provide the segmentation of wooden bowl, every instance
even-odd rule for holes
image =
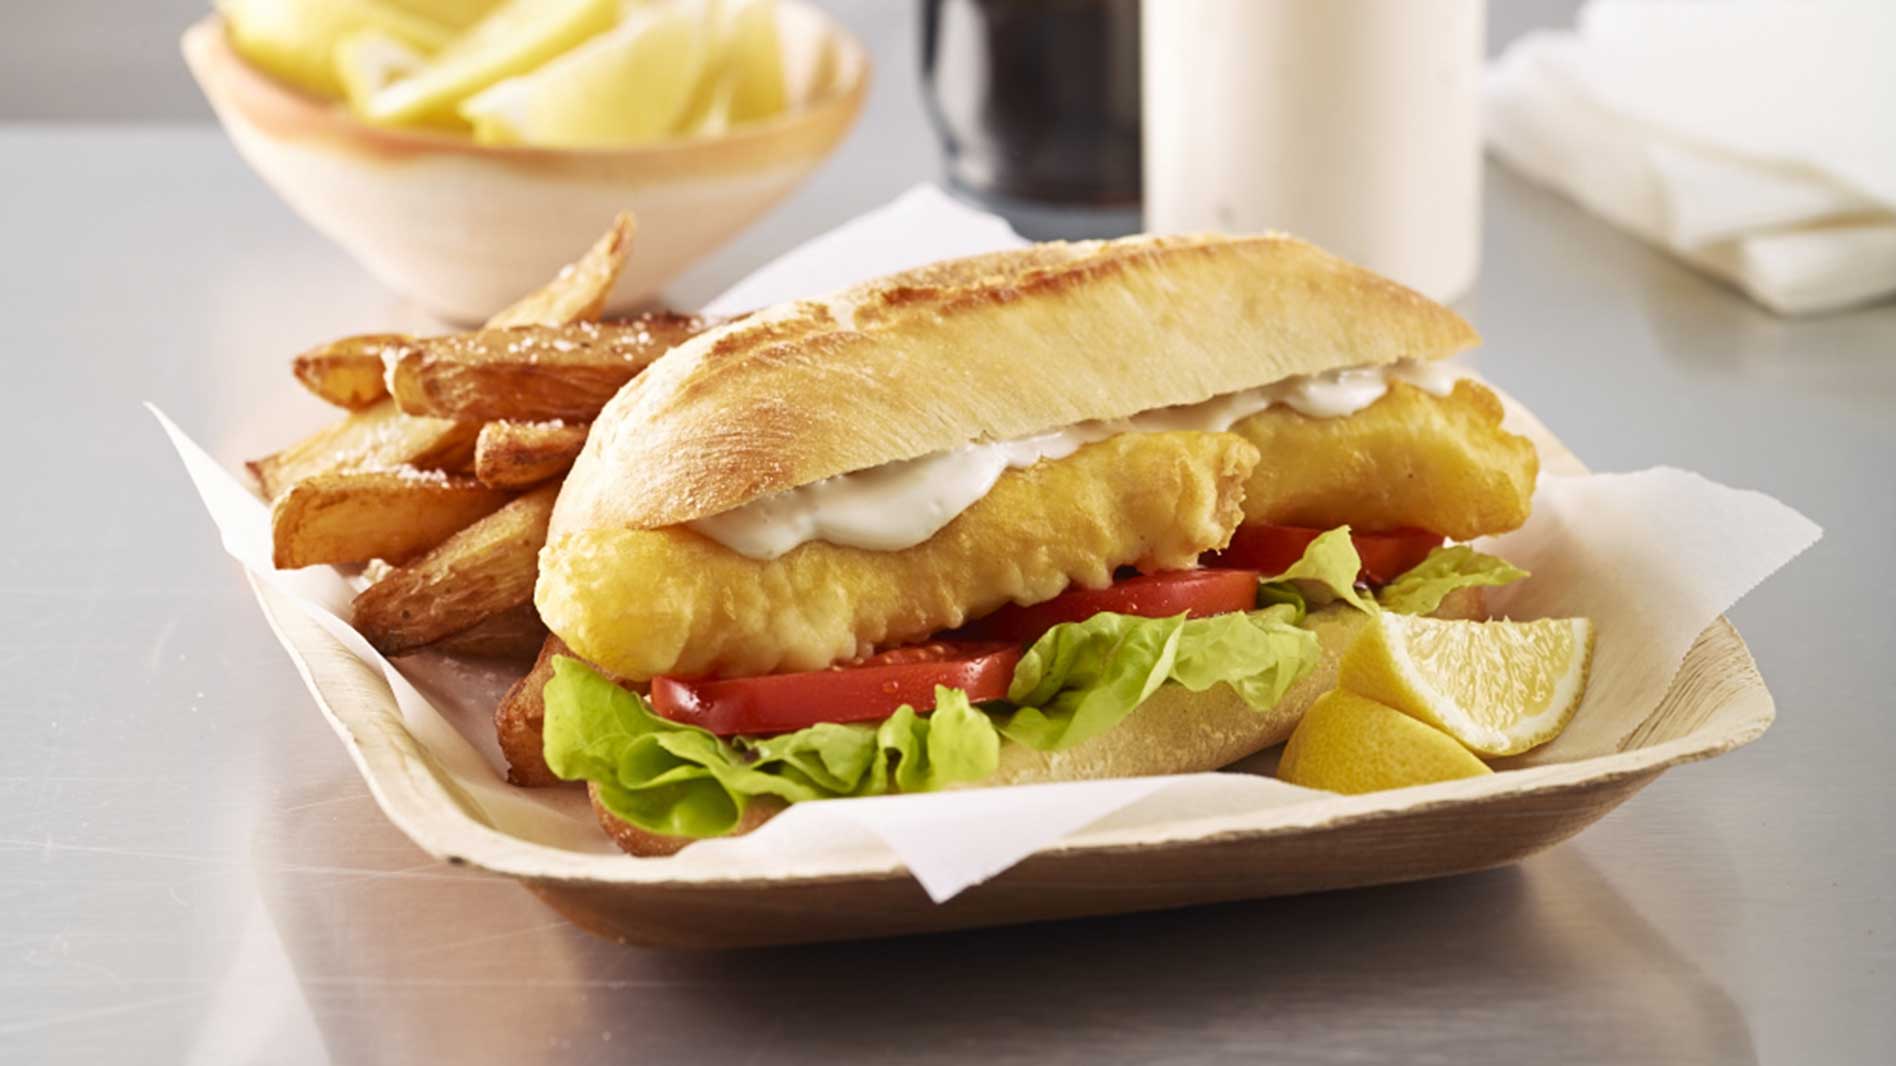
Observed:
[[[244,160],[309,224],[341,245],[377,278],[442,318],[478,322],[542,283],[589,244],[620,210],[634,211],[639,225],[634,250],[607,307],[618,312],[649,298],[699,258],[715,249],[782,199],[839,144],[859,114],[869,82],[869,61],[861,44],[827,16],[798,0],[786,0],[784,27],[788,48],[829,48],[833,74],[813,97],[779,117],[716,136],[613,149],[552,149],[484,146],[450,134],[370,126],[337,104],[308,97],[251,67],[230,48],[220,16],[206,16],[183,34],[182,47],[188,66]]]

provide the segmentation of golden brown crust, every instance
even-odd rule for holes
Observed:
[[[496,708],[495,723],[498,745],[507,761],[509,782],[520,787],[550,787],[565,784],[546,764],[543,748],[544,712],[543,688],[553,677],[553,660],[556,656],[573,654],[557,637],[548,635],[545,639],[530,672],[510,687]]]
[[[601,415],[562,495],[553,534],[605,528],[653,529],[701,518],[824,477],[945,450],[976,440],[1015,438],[1092,419],[1121,417],[1156,407],[1191,403],[1303,373],[1452,354],[1477,342],[1473,328],[1447,308],[1293,238],[1204,236],[1043,245],[922,268],[817,300],[775,307],[686,341],[619,392]]]
[[[1326,529],[1347,523],[1359,532],[1417,529],[1464,541],[1517,528],[1527,520],[1539,462],[1533,443],[1502,428],[1501,401],[1481,383],[1464,379],[1444,398],[1400,382],[1369,407],[1342,418],[1312,418],[1279,406],[1241,420],[1230,430],[1257,445],[1262,457],[1245,488],[1245,521]]]
[[[384,470],[410,466],[426,470],[464,471],[472,461],[479,424],[403,415],[390,398],[384,398],[282,450],[246,464],[256,478],[265,498],[274,500],[294,484],[320,474],[365,470]]]
[[[1109,584],[1119,565],[1155,570],[1191,567],[1202,552],[1224,546],[1241,518],[1240,491],[1256,460],[1256,450],[1235,435],[1179,432],[1125,434],[1086,446],[1072,455],[1004,473],[989,493],[922,544],[896,551],[877,551],[811,541],[767,562],[743,556],[684,527],[649,530],[599,529],[570,534],[542,551],[535,601],[548,626],[585,658],[625,677],[644,680],[660,674],[742,676],[785,670],[811,670],[885,646],[920,640],[1011,603],[1040,603],[1074,583],[1096,588]]]
[[[404,470],[317,474],[296,482],[274,500],[271,512],[273,564],[281,570],[321,564],[356,564],[378,559],[400,563],[422,554],[471,524],[501,508],[510,497],[503,491],[488,488],[471,478]]]
[[[549,634],[530,601],[490,616],[464,630],[442,639],[431,646],[431,650],[451,655],[522,662],[532,661]]]
[[[545,705],[544,688],[554,675],[554,659],[559,656],[578,657],[557,636],[545,635],[530,672],[518,681],[505,693],[495,711],[495,722],[498,745],[509,764],[508,781],[516,786],[529,787],[557,786],[569,783],[556,776],[546,762],[543,747]],[[632,683],[594,665],[608,679],[642,695],[647,693],[648,687]]]
[[[367,334],[345,337],[303,352],[293,359],[292,373],[313,394],[335,405],[351,410],[364,410],[387,395],[384,379],[384,351],[407,344],[408,337],[397,334]]]
[[[389,573],[355,597],[353,624],[379,650],[390,656],[410,653],[463,633],[492,618],[520,608],[532,611],[531,599],[537,574],[537,555],[543,544],[557,486],[548,485],[509,500],[504,506],[453,533],[416,560]]]
[[[589,429],[587,423],[493,421],[482,426],[475,449],[474,469],[477,479],[491,487],[513,489],[526,488],[561,476],[568,470],[582,448]]]
[[[491,316],[484,325],[488,329],[528,325],[555,326],[598,319],[623,269],[637,229],[634,215],[622,211],[615,216],[607,232],[578,259],[564,268],[544,286]]]
[[[392,348],[386,384],[398,407],[407,414],[478,423],[495,420],[590,420],[624,384],[681,341],[704,331],[705,319],[673,312],[648,312],[635,318],[554,326],[511,326],[429,338],[411,338]]]
[[[1347,607],[1335,606],[1312,613],[1309,620],[1324,649],[1318,668],[1294,685],[1277,705],[1265,712],[1254,711],[1229,687],[1220,685],[1200,694],[1168,684],[1106,733],[1060,753],[1044,753],[1004,740],[1000,768],[995,777],[965,788],[1195,772],[1215,770],[1284,741],[1311,704],[1334,685],[1341,653],[1363,628],[1367,617]],[[589,789],[596,818],[622,849],[639,856],[670,855],[691,843],[693,839],[649,832],[622,821],[600,805],[596,789]],[[1434,616],[1442,618],[1485,618],[1482,591],[1474,587],[1451,593]],[[780,810],[780,806],[753,803],[733,835],[748,833]]]

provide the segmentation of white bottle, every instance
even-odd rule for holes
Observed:
[[[1454,299],[1472,286],[1479,262],[1481,151],[1478,96],[1485,28],[1485,0],[1144,0],[1142,23],[1145,228],[1151,232],[1290,232],[1440,300]]]

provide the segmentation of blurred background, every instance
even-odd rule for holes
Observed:
[[[13,27],[0,44],[0,120],[49,120],[99,122],[211,122],[211,112],[172,47],[155,47],[153,42],[169,42],[206,11],[208,0],[143,0],[130,4],[108,0],[67,0],[61,3],[20,4],[9,15]],[[900,0],[819,0],[819,4],[861,37],[876,57],[880,72],[870,107],[913,114],[918,138],[925,138],[916,68],[919,2]],[[1491,53],[1530,28],[1569,25],[1582,0],[1503,0],[1489,4],[1489,49]]]
[[[1217,73],[1157,71],[1168,98],[1147,91],[1144,126],[1171,166],[1141,172],[1141,16],[1137,0],[1065,0],[1028,4],[994,0],[819,0],[814,4],[857,40],[871,75],[859,115],[852,100],[812,153],[775,139],[767,151],[794,173],[725,172],[708,152],[668,189],[631,188],[655,163],[639,153],[576,180],[513,179],[510,168],[472,163],[457,182],[441,175],[471,157],[422,153],[436,173],[407,182],[378,167],[339,185],[306,132],[286,132],[267,119],[271,83],[348,99],[334,113],[362,115],[373,86],[398,81],[408,46],[429,47],[398,24],[365,32],[380,39],[351,53],[343,26],[359,8],[291,0],[222,0],[236,63],[204,34],[188,66],[171,42],[206,14],[207,0],[159,0],[130,6],[83,0],[23,9],[24,25],[0,49],[0,121],[87,126],[213,125],[215,96],[229,137],[255,173],[300,217],[419,310],[456,322],[483,319],[572,255],[612,212],[629,207],[640,215],[639,251],[613,298],[615,309],[654,299],[698,304],[759,259],[730,247],[780,250],[930,179],[1002,215],[1029,239],[1114,236],[1141,229],[1143,213],[1153,231],[1288,229],[1443,300],[1463,296],[1477,271],[1480,224],[1476,85],[1482,34],[1480,0],[1435,0],[1428,12],[1459,11],[1459,25],[1440,33],[1361,5],[1278,5],[1257,25],[1240,25],[1262,9],[1213,0],[1146,11],[1146,27],[1171,35],[1152,54],[1200,64],[1222,39],[1232,42]],[[617,101],[659,98],[679,74],[567,91],[539,111],[560,127],[525,130],[500,120],[474,124],[477,143],[629,145],[630,109]],[[1569,26],[1581,0],[1526,0],[1491,5],[1485,45],[1491,55],[1534,27]],[[1258,187],[1258,161],[1280,159],[1285,142],[1305,144],[1301,165],[1263,167],[1278,183]],[[477,10],[487,4],[412,0],[384,11]],[[676,39],[610,65],[657,68],[658,53],[680,52]],[[1274,104],[1314,91],[1333,98],[1321,113]],[[806,100],[837,99],[840,77],[796,95]],[[695,102],[669,123],[674,132],[699,130]],[[1348,132],[1319,149],[1307,120]],[[1448,98],[1409,105],[1420,86],[1448,86]],[[821,126],[810,108],[791,101],[792,125]],[[734,182],[775,183],[753,195],[721,193]],[[1327,89],[1352,82],[1375,87],[1350,99]],[[1296,41],[1272,57],[1258,50],[1286,36]],[[394,125],[426,133],[413,111]],[[1244,81],[1253,68],[1278,71],[1262,82]],[[1323,33],[1334,38],[1328,49],[1304,45]],[[346,118],[345,140],[367,128]]]
[[[746,52],[742,10],[768,15],[765,2],[727,0],[714,59],[683,59],[699,29],[581,26],[531,52],[545,19],[487,35],[515,52],[506,69],[454,86],[416,74],[480,34],[467,27],[496,0],[407,0],[327,6],[307,0],[221,0],[229,40],[205,25],[190,74],[173,42],[211,6],[203,0],[158,0],[129,6],[82,0],[24,7],[0,52],[0,123],[212,125],[212,95],[238,152],[292,210],[414,305],[453,321],[482,319],[578,248],[611,212],[627,207],[644,216],[638,254],[615,294],[615,309],[658,298],[703,301],[739,264],[701,265],[742,233],[750,249],[782,249],[931,178],[1005,217],[1029,239],[1074,238],[1153,232],[1288,230],[1443,301],[1475,292],[1484,253],[1483,154],[1782,316],[1822,313],[1886,300],[1896,282],[1896,86],[1872,73],[1896,42],[1896,9],[1846,1],[1656,4],[1625,0],[1444,0],[1394,5],[1377,0],[1188,0],[1141,8],[1136,0],[827,0],[775,6],[784,22]],[[261,117],[291,109],[355,143],[448,130],[451,142],[578,152],[594,191],[546,175],[509,184],[507,165],[436,142],[418,152],[466,179],[388,178],[389,168],[361,167],[339,185],[304,129],[275,128]],[[647,177],[670,148],[693,161],[655,194]],[[695,8],[630,0],[563,7],[641,12]],[[751,143],[749,163],[725,167],[730,143]],[[364,5],[395,16],[363,30]],[[756,59],[781,55],[782,70],[759,74]],[[400,22],[445,10],[452,21]],[[472,267],[508,256],[514,269]]]

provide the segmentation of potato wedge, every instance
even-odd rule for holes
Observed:
[[[577,458],[585,442],[590,425],[559,422],[517,422],[501,421],[484,424],[477,441],[474,468],[477,479],[491,487],[521,489],[563,475]]]
[[[622,212],[616,216],[609,230],[578,260],[562,269],[548,284],[488,319],[485,327],[498,328],[527,325],[555,326],[597,320],[622,270],[636,233],[636,225],[632,213]]]
[[[487,320],[487,329],[527,325],[559,326],[597,319],[624,265],[636,228],[630,213],[619,214],[606,234],[582,257],[562,270],[545,286]],[[404,334],[366,334],[342,338],[298,355],[293,362],[294,376],[319,398],[351,410],[364,409],[388,394],[385,379],[386,367],[412,339]]]
[[[344,338],[299,354],[293,361],[293,374],[312,393],[328,402],[350,410],[363,410],[387,395],[385,382],[386,354],[397,355],[411,340],[402,334],[366,334]]]
[[[274,503],[272,517],[274,565],[284,569],[320,564],[364,563],[377,558],[400,562],[427,551],[464,527],[503,507],[510,494],[483,486],[475,479],[412,469],[320,474],[294,482]]]
[[[698,317],[669,312],[651,312],[629,320],[555,327],[533,325],[419,340],[388,370],[388,386],[402,412],[471,421],[590,421],[619,388],[670,348],[714,324]]]
[[[548,635],[545,640],[531,671],[508,690],[496,708],[495,723],[498,744],[509,765],[508,780],[518,787],[552,787],[567,783],[552,773],[545,760],[542,744],[544,720],[543,688],[553,675],[553,658],[558,655],[572,655],[571,651],[557,636]]]
[[[321,474],[408,467],[424,470],[466,471],[471,463],[479,429],[478,423],[458,423],[444,419],[418,418],[402,414],[390,399],[384,399],[278,452],[246,464],[260,484],[266,498],[275,499],[296,482]]]
[[[532,603],[526,603],[492,616],[459,633],[447,637],[430,646],[431,650],[467,657],[524,661],[533,659],[549,634]]]
[[[544,544],[558,486],[550,485],[519,497],[446,538],[420,558],[398,569],[356,596],[354,625],[375,646],[389,656],[407,653],[467,631],[491,618],[532,602],[539,548]]]

